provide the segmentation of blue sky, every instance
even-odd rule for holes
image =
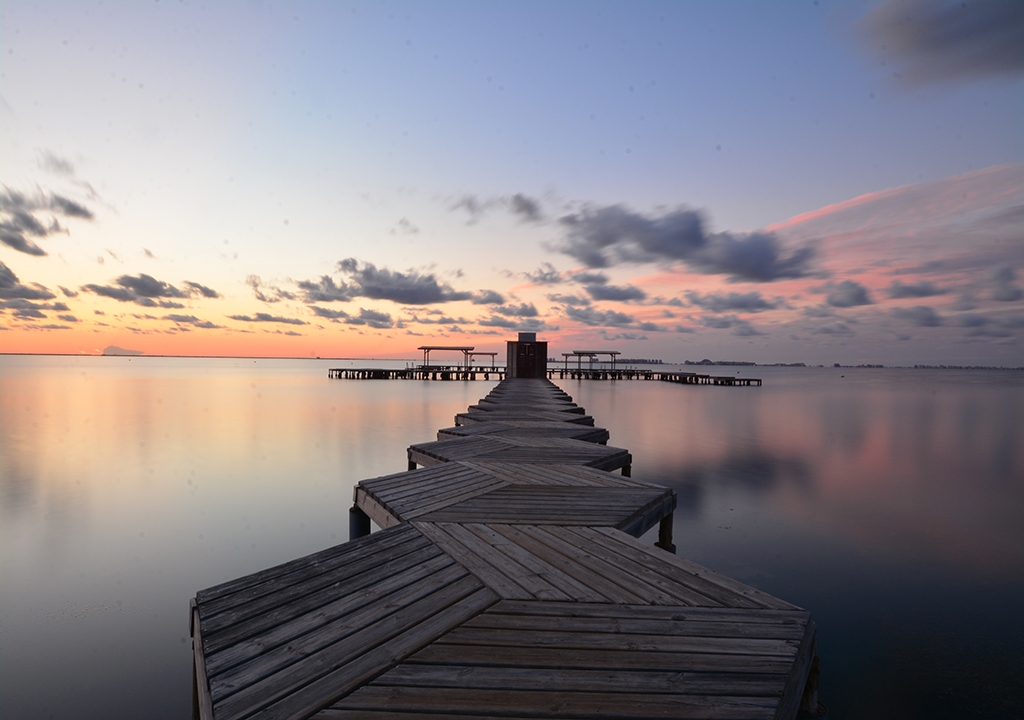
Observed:
[[[161,2],[4,3],[0,10],[0,167],[7,237],[0,251],[9,279],[0,288],[0,343],[18,351],[93,352],[111,344],[169,354],[402,355],[426,341],[496,347],[516,329],[536,329],[561,345],[599,345],[666,360],[714,356],[764,361],[1024,364],[1022,173],[1022,13],[1009,2],[960,3],[203,3]],[[18,211],[55,230],[32,235]],[[310,294],[325,276],[345,292]],[[867,226],[873,242],[849,243],[850,234]],[[67,214],[54,197],[72,201],[87,212]],[[908,292],[908,271],[932,262]],[[1000,251],[978,251],[980,236]]]

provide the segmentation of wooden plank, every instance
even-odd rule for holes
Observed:
[[[323,563],[312,561],[284,576],[256,584],[229,596],[225,596],[206,603],[199,601],[198,605],[205,632],[215,632],[244,618],[260,613],[294,598],[328,586],[383,563],[398,559],[413,552],[429,546],[429,541],[417,532],[409,533],[408,528],[398,527],[369,536],[377,542],[363,545],[364,553],[357,559],[344,563],[335,558]],[[388,535],[396,530],[403,532],[395,535]]]
[[[531,545],[535,544],[532,539],[525,535],[512,525],[488,525],[487,527],[504,537],[540,561],[540,567],[550,568],[543,571],[542,576],[569,596],[576,602],[600,602],[606,600],[605,596],[593,589],[588,584],[578,581],[573,573],[574,568],[571,562],[562,557],[550,553],[540,556],[533,552]]]
[[[678,597],[669,594],[656,585],[636,576],[631,576],[620,569],[621,563],[616,564],[601,556],[592,552],[592,548],[581,543],[578,538],[567,532],[568,528],[560,526],[535,527],[531,528],[523,528],[525,532],[549,547],[553,548],[570,557],[578,564],[609,580],[637,599],[635,603],[650,604],[679,605]]]
[[[505,574],[497,569],[463,542],[436,525],[428,523],[414,523],[415,527],[457,562],[463,566],[499,596],[504,599],[533,599],[532,594]]]
[[[374,537],[346,543],[291,561],[199,591],[196,596],[198,604],[202,607],[207,607],[214,600],[287,575],[293,572],[307,569],[311,563],[344,562],[346,557],[354,556],[364,552],[366,545],[381,542],[382,537]],[[405,534],[416,534],[411,528],[406,527],[392,532],[388,537],[400,542]]]
[[[764,720],[772,718],[777,700],[771,698],[678,696],[664,696],[628,693],[601,693],[573,692],[543,693],[510,690],[497,692],[490,690],[435,688],[404,688],[369,685],[352,694],[336,705],[338,709],[361,709],[388,713],[417,712],[451,713],[457,708],[459,714],[494,714],[510,709],[513,713],[539,718],[619,718],[640,719],[672,717],[681,718],[703,718],[709,720]]]
[[[276,703],[254,716],[257,720],[301,720],[343,697],[423,646],[431,640],[497,601],[497,597],[484,588],[479,588],[471,594],[465,596],[422,621],[404,629],[402,633],[359,655],[351,662],[336,669]]]
[[[448,666],[402,663],[374,680],[374,686],[488,689],[496,691],[515,690],[539,692],[642,693],[686,695],[764,696],[778,698],[785,682],[785,674],[655,671],[647,670],[563,669],[554,674],[549,668],[477,666],[456,664]]]
[[[614,529],[608,528],[594,527],[589,529],[590,533],[601,534],[632,547],[641,553],[658,561],[667,563],[692,576],[751,600],[763,607],[792,610],[799,610],[799,607],[732,579],[685,559],[639,542]]]
[[[517,526],[517,530],[523,546],[549,558],[551,562],[559,563],[566,573],[594,590],[607,602],[618,603],[644,603],[646,599],[631,588],[624,587],[613,579],[589,566],[579,562],[583,552],[580,548],[557,542],[551,542],[550,538],[543,534],[535,526]]]
[[[739,638],[675,636],[649,633],[643,634],[597,632],[577,632],[553,630],[524,631],[463,626],[436,642],[463,645],[520,646],[606,650],[684,653],[712,653],[742,655],[760,655],[788,658],[791,662],[795,660],[800,641],[765,638]]]
[[[301,718],[325,706],[338,696],[338,685],[346,687],[346,665],[363,657],[357,668],[364,671],[371,650],[421,624],[443,610],[470,596],[479,596],[473,604],[473,614],[498,599],[471,576],[464,576],[453,583],[447,584],[376,620],[369,619],[360,629],[333,639],[331,644],[320,647],[315,654],[304,654],[297,648],[300,659],[267,674],[263,665],[246,668],[248,673],[232,678],[234,694],[228,694],[218,703],[215,689],[215,710],[219,720],[242,717],[255,713],[258,718]],[[409,653],[422,646],[422,642],[418,640],[410,645],[400,644]],[[364,676],[357,673],[356,685]],[[391,653],[381,660],[391,661]]]
[[[568,542],[575,542],[585,546],[592,557],[599,558],[606,572],[620,577],[622,582],[647,589],[649,601],[654,604],[677,605],[758,607],[746,598],[732,596],[716,597],[708,592],[701,592],[705,587],[695,588],[687,582],[690,578],[674,571],[672,566],[651,567],[656,562],[645,556],[629,555],[630,548],[619,543],[600,542],[604,537],[595,537],[588,532],[589,528],[551,527],[546,532]],[[623,537],[632,537],[620,532]]]
[[[464,525],[444,523],[438,525],[451,534],[459,534],[468,545],[471,541],[470,534],[476,536],[477,542],[471,546],[479,554],[486,557],[491,564],[504,574],[529,591],[534,598],[545,600],[572,600],[571,596],[556,587],[547,579],[547,575],[556,571],[554,567],[516,545],[487,526],[479,523],[468,523]]]
[[[354,504],[366,513],[366,515],[382,529],[387,529],[395,526],[400,523],[400,519],[392,513],[362,486],[356,486],[354,492],[355,496],[355,500]]]
[[[208,666],[210,675],[217,674],[267,652],[287,642],[347,616],[358,610],[371,606],[393,593],[448,568],[449,577],[456,578],[461,576],[462,570],[450,557],[438,551],[437,555],[396,572],[391,568],[383,568],[370,580],[360,576],[354,584],[346,586],[344,591],[334,589],[318,598],[304,598],[277,615],[261,616],[259,626],[247,629],[231,639],[230,644],[224,642],[222,651],[212,654]],[[456,572],[449,568],[460,568]]]
[[[808,621],[796,660],[792,665],[775,715],[775,720],[794,720],[798,714],[812,662],[816,653],[816,627],[812,621]]]
[[[638,634],[662,634],[675,636],[753,638],[791,640],[802,640],[806,626],[795,624],[759,623],[736,623],[728,621],[694,618],[684,620],[670,619],[654,615],[646,616],[638,614],[632,617],[605,617],[595,616],[583,617],[565,613],[561,615],[510,615],[499,613],[488,613],[474,619],[467,627],[483,627],[495,629],[541,630],[583,632],[608,632]]]
[[[195,600],[192,600],[191,607],[190,628],[192,629],[193,649],[193,690],[194,694],[193,701],[194,720],[214,720],[212,699],[210,689],[199,615]]]
[[[655,617],[667,620],[695,620],[717,622],[795,625],[805,626],[811,615],[805,610],[746,609],[718,607],[660,606],[638,605],[618,605],[578,603],[568,606],[561,603],[551,603],[535,601],[525,602],[514,600],[504,600],[493,608],[488,614],[543,615],[616,618]]]
[[[421,549],[429,550],[431,542],[417,533],[398,545],[380,549],[373,553],[368,553],[360,559],[341,566],[324,568],[313,567],[292,582],[272,585],[263,584],[258,588],[259,592],[249,596],[248,602],[239,602],[211,616],[204,613],[203,604],[199,604],[200,615],[203,619],[204,631],[212,635],[230,626],[269,611],[276,607],[287,604],[321,589],[337,585],[361,573],[382,565],[397,561],[401,563],[402,558]]]
[[[346,638],[357,636],[360,631],[377,624],[388,623],[391,616],[413,607],[449,587],[457,585],[468,577],[463,568],[455,564],[432,574],[426,581],[401,587],[381,596],[380,602],[369,605],[362,605],[320,624],[316,615],[298,618],[297,633],[287,627],[276,640],[288,640],[272,644],[261,652],[256,642],[256,653],[210,677],[210,685],[215,705],[238,702],[229,699],[237,694],[244,697],[265,692],[267,688],[280,685],[289,679],[295,679],[296,668],[313,671],[342,644]]]
[[[446,665],[524,666],[545,668],[555,671],[565,668],[691,672],[767,673],[785,675],[794,664],[789,656],[729,654],[705,652],[678,652],[639,650],[612,650],[601,648],[532,647],[521,645],[501,646],[500,651],[485,645],[464,645],[448,642],[436,642],[425,647],[406,661],[410,663]]]

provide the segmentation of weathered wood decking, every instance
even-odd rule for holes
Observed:
[[[194,714],[201,718],[500,718],[794,718],[802,701],[814,708],[815,628],[806,611],[672,554],[671,523],[676,500],[671,489],[606,470],[629,467],[629,452],[603,445],[608,433],[578,420],[588,417],[565,393],[546,380],[503,380],[471,413],[476,418],[439,432],[439,441],[410,447],[409,460],[427,467],[360,482],[355,490],[353,535],[368,533],[370,518],[383,529],[350,542],[198,593],[192,605],[192,627],[196,672]],[[660,548],[636,539],[658,524]],[[557,434],[556,427],[591,433],[590,437]]]

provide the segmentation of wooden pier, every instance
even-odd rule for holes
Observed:
[[[673,490],[629,476],[630,453],[607,445],[608,434],[547,379],[512,379],[501,381],[485,399],[430,442],[409,447],[410,471],[359,482],[350,514],[350,542],[199,592],[192,604],[191,626],[195,665],[193,715],[201,720],[405,718],[686,718],[791,719],[801,710],[818,712],[815,627],[807,611],[675,555],[671,530],[676,498]],[[656,547],[637,539],[654,526],[659,528]],[[370,534],[370,519],[382,530]]]
[[[762,379],[731,376],[719,376],[702,373],[640,369],[627,367],[609,368],[560,368],[550,367],[545,370],[548,379],[593,380],[650,380],[695,385],[743,386],[762,386]],[[506,368],[500,367],[446,365],[422,366],[401,368],[330,368],[327,376],[334,379],[382,380],[503,380],[506,375]]]
[[[403,368],[329,368],[327,377],[335,379],[380,380],[442,380],[446,381],[459,380],[499,380],[505,378],[505,367],[449,365],[423,365]]]

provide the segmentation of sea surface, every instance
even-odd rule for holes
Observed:
[[[200,589],[345,541],[353,485],[362,479],[405,470],[407,445],[430,440],[495,383],[328,380],[327,368],[386,364],[366,361],[0,356],[0,718],[189,718],[192,662],[188,623],[189,599]],[[685,386],[639,381],[556,381],[633,455],[633,476],[671,485],[679,495],[674,531],[679,554],[809,609],[817,623],[822,673],[820,695],[832,718],[1024,718],[1024,371],[723,367],[713,372],[764,378],[762,388]]]

